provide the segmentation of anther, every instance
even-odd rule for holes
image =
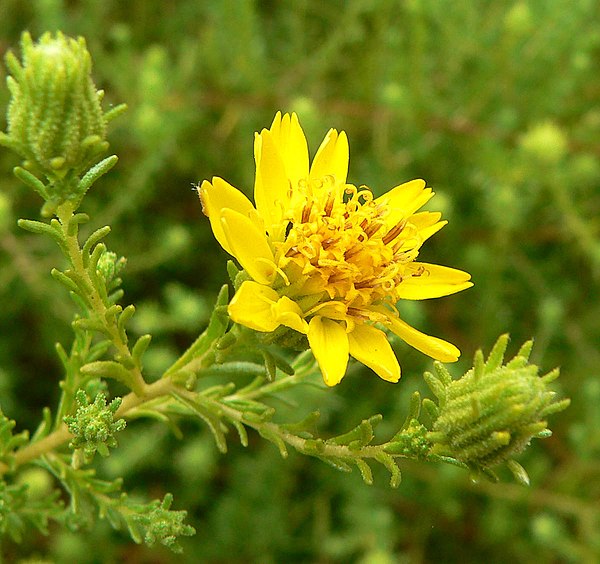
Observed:
[[[368,236],[366,237],[371,238],[380,229],[381,225],[380,223],[373,221],[365,228],[363,226],[364,233]]]
[[[382,242],[386,245],[395,239],[403,230],[406,225],[406,220],[402,220],[404,221],[399,222],[386,233],[382,238]]]
[[[302,213],[301,219],[301,223],[307,223],[310,217],[310,215],[312,208],[312,203],[307,203],[304,207]]]
[[[333,209],[334,201],[335,198],[333,194],[330,194],[327,200],[324,208],[325,216],[330,216]]]

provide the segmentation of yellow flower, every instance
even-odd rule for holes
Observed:
[[[241,192],[219,177],[203,182],[199,190],[204,213],[209,217],[214,235],[225,250],[236,258],[251,279],[242,283],[228,306],[229,314],[233,321],[261,332],[271,332],[282,326],[305,335],[322,372],[325,383],[331,387],[340,382],[346,371],[349,355],[366,365],[386,381],[397,382],[400,377],[400,366],[381,326],[390,330],[416,349],[442,362],[455,362],[461,353],[453,344],[417,331],[400,318],[396,305],[400,299],[419,300],[452,294],[472,286],[469,274],[455,269],[416,261],[421,244],[446,224],[439,212],[416,212],[434,195],[423,180],[414,180],[398,186],[376,199],[367,187],[346,184],[349,158],[348,140],[344,132],[329,130],[310,165],[307,143],[296,114],[277,114],[271,127],[255,135],[254,149],[256,165],[254,195],[256,206]]]

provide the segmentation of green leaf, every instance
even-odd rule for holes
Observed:
[[[152,337],[150,334],[145,334],[138,338],[131,351],[131,355],[137,367],[140,369],[142,368],[142,357],[149,345],[151,341]]]
[[[164,373],[166,377],[176,372],[187,364],[193,359],[204,354],[224,335],[229,323],[226,306],[229,293],[227,285],[223,285],[218,295],[216,303],[206,329],[175,363]]]
[[[220,452],[225,453],[227,452],[227,446],[225,434],[228,430],[222,421],[218,413],[216,413],[206,406],[182,396],[176,393],[172,393],[172,396],[192,413],[198,416],[206,423],[213,435],[216,445]]]
[[[115,154],[106,158],[88,170],[77,185],[76,192],[82,197],[96,181],[102,176],[111,170],[117,162],[118,158]]]
[[[64,245],[64,237],[61,231],[55,229],[52,225],[34,220],[19,219],[17,223],[20,228],[33,233],[47,235],[61,245]]]
[[[130,371],[126,369],[123,365],[118,362],[112,361],[96,361],[85,364],[81,368],[81,373],[86,376],[91,376],[97,378],[110,378],[118,381],[124,384],[128,387],[133,390],[135,386],[133,376]]]
[[[368,485],[373,485],[373,480],[372,471],[369,465],[362,459],[358,458],[353,460],[360,472],[364,482]]]
[[[492,349],[487,359],[486,364],[486,371],[490,372],[500,367],[503,361],[505,352],[509,341],[509,334],[502,334],[498,339]]]
[[[50,198],[49,194],[48,194],[46,185],[35,176],[27,170],[20,167],[15,167],[13,170],[14,175],[20,180],[28,186],[34,190],[45,200],[49,200]]]
[[[92,248],[96,245],[105,237],[109,234],[111,230],[110,226],[105,226],[98,229],[91,234],[86,241],[82,249],[82,256],[84,264],[87,267],[89,260],[90,253]]]

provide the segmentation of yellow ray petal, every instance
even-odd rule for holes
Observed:
[[[308,334],[308,324],[303,317],[303,313],[298,304],[286,296],[282,296],[272,307],[273,318],[280,324],[284,325],[304,334]]]
[[[454,362],[459,359],[460,353],[459,349],[450,343],[436,337],[427,335],[415,329],[397,317],[389,316],[387,323],[391,330],[408,344],[423,353],[442,362]]]
[[[228,312],[230,317],[234,322],[262,332],[270,332],[275,330],[280,324],[274,317],[272,307],[279,298],[277,292],[271,288],[253,281],[244,281],[232,299],[228,307]]]
[[[416,179],[397,186],[392,189],[375,200],[377,204],[387,207],[390,213],[385,218],[386,224],[391,228],[403,219],[407,218],[420,208],[434,195],[430,188],[426,188],[426,182],[420,179]]]
[[[270,284],[274,279],[276,272],[275,260],[266,236],[251,219],[236,211],[226,208],[221,211],[221,224],[228,246],[241,265],[254,280],[263,284]]]
[[[365,324],[357,324],[352,332],[348,333],[350,355],[373,370],[378,376],[387,381],[396,383],[399,380],[401,372],[398,362],[385,334],[380,330],[372,326]]]
[[[283,159],[279,149],[274,140],[271,131],[265,129],[255,137],[255,155],[257,156],[254,195],[257,210],[265,222],[265,226],[271,237],[280,241],[285,227],[282,223],[282,216],[287,209],[290,196],[290,184]]]
[[[439,222],[441,218],[442,214],[439,212],[435,212],[425,211],[416,213],[411,216],[410,221],[417,229],[417,230],[421,230],[429,227]]]
[[[325,383],[329,386],[333,386],[337,384],[341,381],[345,374],[348,361],[349,349],[349,345],[348,336],[345,328],[342,323],[323,318],[319,316],[315,316],[310,320],[308,331],[308,338],[310,346],[322,372]]]
[[[338,134],[337,130],[331,129],[326,135],[318,150],[314,157],[310,171],[310,177],[313,179],[320,179],[328,175],[333,175],[337,184],[345,184],[348,170],[349,154],[349,149],[347,137],[343,131]]]
[[[256,210],[248,198],[240,191],[219,177],[214,177],[211,183],[205,180],[198,191],[202,205],[203,213],[208,216],[214,234],[216,239],[227,252],[232,255],[234,254],[231,249],[225,236],[221,223],[221,213],[224,208],[229,208],[247,217],[251,217],[256,215]]]
[[[421,240],[421,243],[424,243],[425,241],[436,233],[449,222],[445,221],[440,221],[430,226],[425,228],[419,229],[418,234]],[[412,222],[412,217],[411,220]]]
[[[292,187],[295,188],[300,180],[308,178],[309,170],[309,159],[307,142],[303,131],[300,125],[296,113],[282,115],[278,112],[270,129],[274,143],[278,148],[283,161],[287,177]]]
[[[470,281],[471,275],[463,271],[443,266],[416,262],[412,262],[406,266],[405,275],[401,283],[396,288],[399,299],[408,299],[415,300],[435,298],[453,294],[468,288],[474,285]]]

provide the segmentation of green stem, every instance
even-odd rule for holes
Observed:
[[[193,402],[204,404],[208,410],[220,414],[226,418],[252,428],[264,436],[275,436],[301,453],[309,455],[327,458],[352,459],[377,458],[385,454],[385,444],[377,445],[366,445],[358,449],[343,445],[334,444],[301,437],[275,423],[264,421],[252,421],[245,417],[245,413],[224,403],[224,402],[203,397],[199,394],[185,390],[178,390],[178,394]],[[410,455],[400,454],[392,454],[393,458],[410,458]],[[290,386],[290,377],[280,380],[286,382],[285,388]],[[320,444],[319,448],[312,447],[316,442]],[[236,396],[227,396],[227,399],[232,399]]]
[[[54,450],[72,438],[72,434],[68,430],[66,425],[62,424],[58,429],[36,442],[30,444],[19,450],[15,453],[14,462],[15,467],[21,466]],[[149,385],[144,384],[144,388],[141,394],[132,392],[123,397],[121,405],[113,417],[117,418],[126,417],[134,409],[157,398],[170,395],[176,388],[176,387],[169,378],[163,378]],[[0,462],[0,476],[10,470],[8,465]]]
[[[141,393],[146,384],[141,372],[134,361],[126,340],[123,337],[116,324],[108,322],[106,314],[108,309],[108,305],[94,284],[84,264],[82,253],[78,238],[78,224],[73,221],[74,211],[72,204],[67,201],[59,206],[56,213],[61,225],[67,256],[73,269],[85,283],[87,298],[91,308],[103,326],[124,365],[131,366],[129,370],[132,376],[131,389],[137,392]]]

